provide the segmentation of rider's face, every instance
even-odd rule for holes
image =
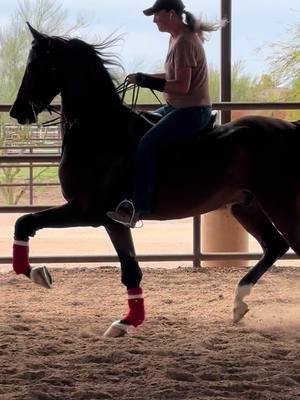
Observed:
[[[157,25],[158,29],[162,32],[168,32],[169,30],[171,11],[163,10],[161,10],[154,14],[153,21]]]

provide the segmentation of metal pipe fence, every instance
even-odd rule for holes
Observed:
[[[257,260],[261,257],[261,253],[253,253],[249,252],[243,253],[222,252],[208,253],[201,252],[201,217],[193,217],[193,228],[192,232],[193,248],[193,253],[189,254],[140,254],[136,256],[139,261],[151,262],[192,261],[194,267],[200,267],[201,261],[216,260]],[[0,156],[1,166],[42,166],[57,166],[61,157],[57,154],[41,153],[30,153],[28,154],[5,154]],[[223,102],[212,104],[215,110],[282,110],[300,110],[300,102],[278,103],[243,103]],[[33,263],[59,263],[70,262],[74,263],[85,262],[118,262],[117,256],[109,255],[83,255],[77,256],[72,255],[68,256],[39,256],[31,257],[30,261]],[[24,213],[41,211],[52,206],[24,205],[26,206],[0,206],[0,213]],[[143,110],[152,110],[156,108],[156,105],[143,104],[139,105],[138,109]],[[0,258],[0,264],[9,264],[13,261],[11,257],[5,256]],[[299,258],[293,253],[288,253],[282,259],[294,260]],[[9,105],[0,105],[0,112],[8,112],[11,106]],[[47,185],[47,183],[35,183],[31,181],[30,187]],[[10,184],[10,186],[14,186],[18,184]]]

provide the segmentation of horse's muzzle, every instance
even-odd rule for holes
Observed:
[[[16,100],[9,112],[10,117],[11,117],[17,120],[19,124],[24,125],[29,125],[37,122],[37,119],[36,114],[33,109],[31,104],[27,102],[21,102],[17,100]]]

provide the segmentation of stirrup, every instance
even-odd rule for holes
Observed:
[[[123,225],[124,226],[131,228],[135,228],[136,227],[141,228],[143,225],[143,223],[137,215],[133,202],[130,200],[125,199],[121,201],[115,209],[114,211],[110,211],[106,212],[106,215],[112,220]],[[122,219],[122,213],[126,214],[126,218]],[[141,222],[139,226],[136,226],[136,223],[140,221]]]
[[[115,210],[115,212],[119,212],[119,211],[122,207],[126,209],[126,208],[130,208],[128,206],[129,205],[131,209],[130,209],[131,217],[129,222],[125,224],[123,224],[131,228],[135,228],[137,220],[135,223],[134,220],[136,213],[135,207],[132,201],[127,199],[123,199],[118,205]]]

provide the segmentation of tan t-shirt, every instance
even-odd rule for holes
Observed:
[[[166,80],[175,80],[176,76],[175,75],[176,68],[183,67],[192,67],[192,74],[190,88],[187,94],[182,95],[178,94],[164,93],[164,95],[166,102],[176,108],[182,108],[198,106],[210,106],[211,102],[208,85],[208,68],[205,53],[202,42],[197,34],[188,31],[183,33],[174,40],[171,36],[168,52],[165,63]]]

